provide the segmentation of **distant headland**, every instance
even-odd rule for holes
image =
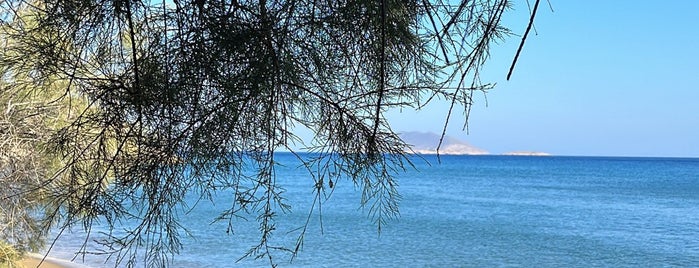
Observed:
[[[446,135],[442,138],[442,144],[437,152],[441,136],[442,135],[431,132],[407,131],[409,132],[401,132],[399,135],[401,139],[409,145],[409,147],[405,149],[406,152],[420,154],[436,154],[438,153],[444,155],[486,155],[491,154],[485,150],[472,145],[462,140]],[[502,154],[503,155],[518,156],[550,156],[551,154],[543,152],[529,151],[513,151]]]
[[[399,134],[400,138],[408,144],[410,148],[406,148],[406,151],[421,154],[438,154],[436,153],[447,155],[482,155],[489,154],[489,152],[471,145],[464,141],[446,135],[443,137],[441,146],[437,152],[441,135],[430,132],[404,132]]]
[[[504,153],[501,155],[516,156],[551,156],[551,154],[550,153],[531,151],[515,151],[511,152]]]

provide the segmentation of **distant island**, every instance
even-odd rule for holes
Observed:
[[[441,147],[437,150],[441,136],[442,135],[431,132],[408,131],[399,133],[400,138],[410,146],[404,150],[407,152],[421,154],[437,154],[437,153],[445,155],[486,155],[490,153],[483,149],[474,146],[460,139],[445,135],[442,141]],[[513,156],[552,156],[548,153],[535,151],[512,151],[501,154],[502,155]]]
[[[484,150],[471,145],[469,143],[447,135],[444,136],[441,146],[437,152],[437,149],[441,135],[430,132],[403,132],[398,135],[410,146],[405,150],[408,152],[413,152],[419,154],[438,154],[436,153],[447,155],[481,155],[490,154]]]
[[[543,152],[527,151],[513,151],[515,152],[510,152],[504,153],[501,155],[516,156],[551,156],[551,154]]]

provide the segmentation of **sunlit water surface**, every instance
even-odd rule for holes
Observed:
[[[312,216],[302,250],[292,263],[288,254],[280,253],[274,256],[281,267],[488,267],[499,266],[550,267],[586,267],[597,266],[620,267],[699,266],[699,159],[659,158],[529,157],[501,156],[441,156],[441,165],[433,155],[423,159],[414,158],[417,170],[409,170],[399,175],[399,190],[402,195],[399,218],[388,222],[378,235],[377,227],[367,216],[367,211],[359,209],[360,194],[348,180],[339,181],[331,198],[322,204],[322,234],[317,210]],[[229,195],[219,194],[215,205],[201,201],[194,210],[183,217],[185,225],[194,237],[184,239],[184,250],[173,258],[172,267],[195,267],[268,266],[268,260],[246,259],[236,262],[259,238],[255,219],[237,222],[234,236],[226,234],[226,223],[212,223],[212,219],[231,202]],[[285,195],[293,206],[292,213],[279,217],[274,241],[283,246],[293,247],[298,233],[296,229],[305,223],[313,196],[313,182],[288,154],[278,154],[279,160],[287,165],[278,169],[278,181],[286,190]],[[80,234],[69,234],[60,239],[51,252],[52,256],[70,259],[84,240]],[[83,261],[93,267],[109,267],[102,256],[87,256]]]

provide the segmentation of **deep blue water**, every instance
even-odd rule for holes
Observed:
[[[279,266],[284,267],[499,267],[505,266],[542,267],[699,267],[699,159],[663,158],[476,156],[441,156],[441,165],[434,156],[426,156],[425,160],[415,159],[416,169],[399,174],[399,190],[402,195],[399,218],[388,222],[379,235],[376,226],[359,207],[360,194],[349,181],[341,181],[330,199],[323,203],[322,235],[317,214],[313,214],[303,249],[291,264],[288,255],[278,255]],[[174,257],[173,267],[246,267],[267,265],[267,260],[246,260],[235,262],[258,239],[257,224],[254,220],[238,222],[235,235],[225,234],[225,223],[211,223],[212,219],[231,202],[221,193],[218,204],[202,203],[186,217],[186,225],[195,237],[185,240],[183,253]],[[278,170],[278,181],[286,190],[286,196],[294,206],[292,214],[280,216],[275,238],[284,245],[292,247],[297,233],[286,233],[304,224],[312,199],[313,182],[303,171],[292,164]],[[71,259],[71,253],[82,241],[79,234],[62,238],[51,255]],[[86,264],[95,267],[105,266],[102,259],[87,257]],[[292,161],[290,155],[280,154],[281,161]]]

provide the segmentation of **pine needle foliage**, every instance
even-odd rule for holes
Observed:
[[[298,157],[308,171],[308,184],[316,190],[310,198],[321,199],[334,181],[349,180],[361,191],[361,204],[380,230],[387,220],[397,216],[400,197],[395,175],[412,165],[406,155],[406,145],[391,128],[383,114],[390,109],[420,109],[434,99],[445,99],[453,103],[446,121],[456,107],[468,114],[474,92],[492,88],[478,79],[478,72],[488,57],[489,46],[510,33],[501,26],[501,17],[511,4],[504,0],[449,1],[445,0],[370,0],[149,1],[127,0],[0,0],[1,35],[4,44],[0,67],[3,71],[4,92],[43,92],[52,98],[35,107],[61,106],[51,124],[42,123],[41,140],[30,144],[43,159],[42,175],[25,175],[18,197],[41,193],[43,202],[36,203],[43,232],[52,226],[65,229],[77,224],[88,230],[97,221],[114,229],[125,219],[139,223],[126,232],[115,232],[100,242],[118,265],[134,266],[142,255],[147,266],[167,266],[172,255],[181,250],[180,236],[187,234],[180,223],[186,195],[195,194],[209,200],[214,191],[230,193],[231,205],[215,220],[228,221],[232,232],[234,218],[252,216],[259,223],[260,239],[245,256],[266,259],[274,266],[279,253],[298,253],[303,234],[296,247],[271,243],[278,215],[291,209],[277,183],[275,150],[295,151],[299,144],[312,155]],[[305,127],[315,135],[311,141],[304,141],[294,133]],[[6,182],[8,163],[2,163],[0,175]],[[1,133],[20,138],[28,133]]]

